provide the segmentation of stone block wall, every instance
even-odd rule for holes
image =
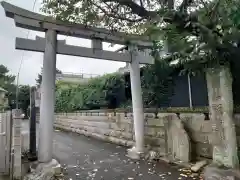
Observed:
[[[116,112],[110,112],[102,110],[97,111],[85,111],[74,113],[60,113],[56,114],[55,121],[55,127],[70,131],[95,137],[108,141],[127,146],[130,146],[134,144],[134,135],[133,118],[132,113]],[[171,121],[178,121],[179,117],[183,122],[186,129],[189,134],[192,145],[192,150],[193,156],[202,156],[206,157],[211,158],[212,154],[211,135],[211,121],[207,120],[204,114],[198,113],[188,113],[180,114],[179,116],[174,113],[158,113],[157,116],[153,113],[145,113],[145,143],[160,152],[160,154],[166,154],[166,140],[167,136],[166,131],[166,122]]]
[[[191,140],[192,150],[192,157],[201,156],[209,158],[212,158],[212,139],[213,141],[212,134],[212,122],[202,113],[182,113],[180,114],[180,118],[183,122],[186,130]]]
[[[12,112],[13,123],[12,128],[12,148],[14,149],[14,153],[12,161],[13,165],[13,170],[12,168],[13,174],[13,179],[22,179],[22,161],[21,157],[22,153],[22,146],[21,125],[22,119],[21,114],[21,110],[17,109],[14,109]]]
[[[133,117],[132,113],[127,112],[117,112],[106,110],[93,110],[91,111],[83,111],[75,113],[57,113],[55,116],[55,127],[85,135],[95,137],[100,139],[127,146],[133,146],[135,137],[134,136]],[[191,151],[192,157],[203,156],[201,157],[212,158],[212,145],[213,141],[212,132],[212,123],[207,114],[201,113],[158,113],[157,115],[153,113],[144,113],[145,119],[145,143],[162,154],[166,154],[167,133],[166,128],[167,122],[172,121],[177,121],[181,119],[188,134],[190,138],[191,144]],[[234,118],[236,122],[236,129],[238,138],[239,148],[240,146],[240,114],[235,114]]]
[[[235,119],[236,127],[236,132],[238,144],[239,149],[240,147],[240,114],[235,114],[234,119]]]
[[[131,146],[134,144],[135,134],[134,136],[133,118],[132,113],[119,113],[99,111],[100,112],[88,111],[90,112],[66,113],[62,113],[56,114],[55,121],[55,127],[74,132],[87,135],[92,136],[119,144],[127,146]],[[145,139],[148,144],[155,148],[159,148],[160,152],[164,152],[165,136],[165,131],[164,126],[163,119],[156,119],[154,114],[145,114],[146,121],[145,132]]]

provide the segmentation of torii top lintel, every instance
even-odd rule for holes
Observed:
[[[147,36],[131,35],[120,32],[115,32],[111,31],[101,28],[86,27],[85,25],[81,24],[70,23],[56,20],[51,17],[46,16],[26,10],[27,9],[20,8],[4,1],[2,1],[1,4],[5,11],[7,17],[13,18],[17,27],[20,27],[32,30],[42,31],[46,31],[48,29],[52,29],[56,30],[59,34],[77,37],[89,39],[93,39],[95,38],[100,39],[103,41],[112,43],[117,44],[126,44],[127,41],[143,48],[150,48],[153,44]]]

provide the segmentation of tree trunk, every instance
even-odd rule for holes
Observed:
[[[220,66],[213,68],[208,68],[206,72],[207,85],[208,91],[209,107],[210,113],[210,117],[213,123],[213,142],[212,140],[213,148],[213,162],[217,164],[232,168],[237,168],[239,164],[237,152],[237,144],[235,127],[235,123],[233,119],[233,106],[232,83],[232,78],[230,68],[227,66]]]

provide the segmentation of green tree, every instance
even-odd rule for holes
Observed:
[[[15,96],[16,86],[14,85],[15,77],[16,76],[9,75],[9,70],[4,65],[0,65],[0,86],[6,90],[8,91],[6,95],[7,95],[10,108],[13,108],[14,107],[16,95]]]
[[[152,65],[147,65],[147,66],[143,68],[142,84],[143,92],[143,100],[146,107],[155,107],[158,109],[160,106],[160,104],[167,103],[169,99],[173,94],[173,83],[172,74],[174,70],[175,69],[165,62],[163,61],[156,61],[156,63]]]
[[[16,108],[16,85],[14,84],[15,78],[15,76],[11,75],[9,75],[9,70],[4,65],[0,65],[0,86],[8,91],[7,94],[8,101],[10,109],[12,109]],[[30,95],[29,89],[30,87],[26,85],[20,85],[19,88],[19,108],[20,108],[24,111],[25,115],[27,113],[27,109],[29,105],[30,101]]]
[[[57,85],[56,90],[56,111],[64,111],[62,112],[71,111],[75,111],[85,109],[92,109],[109,108],[111,109],[119,107],[121,103],[125,102],[125,84],[123,75],[117,74],[109,74],[91,79],[88,83],[82,84],[76,87],[77,86],[62,87],[61,85]]]
[[[37,78],[36,81],[36,85],[39,87],[41,85],[42,81],[42,69],[41,67],[41,72],[39,73]],[[56,74],[61,74],[62,72],[58,69],[56,67]]]
[[[0,65],[0,82],[1,86],[6,88],[8,84],[10,84],[14,83],[15,79],[15,76],[9,75],[8,76],[9,70],[4,65]]]
[[[18,87],[19,89],[18,99],[19,103],[19,108],[22,109],[26,117],[28,113],[28,108],[30,104],[30,86],[26,85],[21,85]]]
[[[168,0],[159,1],[159,0],[94,0],[72,0],[68,1],[48,0],[43,0],[43,11],[52,15],[58,19],[78,23],[82,23],[88,26],[103,27],[113,30],[121,31],[129,33],[136,33],[149,36],[148,38],[158,42],[163,41],[170,56],[169,60],[177,60],[184,65],[185,71],[187,73],[195,71],[206,72],[209,96],[209,107],[212,119],[218,130],[216,137],[222,137],[219,143],[214,144],[214,150],[213,157],[215,163],[217,161],[226,166],[233,167],[238,167],[237,147],[235,127],[232,117],[233,112],[232,83],[231,71],[229,67],[233,60],[239,58],[239,48],[240,36],[239,32],[240,22],[240,1],[236,0],[203,0],[199,1],[195,0],[184,0],[180,1]],[[219,100],[218,96],[225,97]],[[224,121],[224,126],[220,123]]]

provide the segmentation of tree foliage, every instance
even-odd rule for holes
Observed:
[[[6,93],[8,100],[9,106],[12,107],[15,102],[16,92],[15,94],[16,88],[15,84],[14,86],[15,76],[9,75],[9,70],[4,65],[0,65],[0,86],[6,90],[7,90],[7,95]]]
[[[41,67],[41,72],[39,73],[37,78],[36,81],[36,85],[39,86],[41,85],[42,81],[42,73],[43,69]],[[56,74],[61,74],[62,72],[58,69],[56,67]]]
[[[61,112],[70,112],[80,110],[95,109],[106,108],[111,109],[123,107],[131,107],[131,97],[126,97],[126,89],[130,89],[130,87],[126,87],[130,82],[125,82],[125,77],[130,75],[122,74],[115,73],[113,74],[109,74],[91,79],[87,84],[73,85],[66,86],[66,84],[62,85],[61,83],[56,85],[56,111]],[[173,85],[172,77],[171,75],[174,70],[175,69],[160,61],[157,61],[154,65],[150,65],[142,68],[142,82],[144,105],[146,107],[160,107],[160,104],[167,102],[172,95]]]
[[[172,97],[174,84],[172,74],[174,72],[174,68],[170,66],[164,61],[157,60],[154,65],[147,65],[147,66],[143,68],[142,84],[143,94],[143,99],[145,107],[154,107],[159,108],[161,104],[168,103],[170,98]]]
[[[8,91],[6,95],[8,99],[8,105],[10,109],[12,109],[16,108],[16,85],[14,84],[15,78],[15,76],[11,75],[9,75],[9,71],[8,68],[3,65],[0,65],[0,86],[3,88]],[[19,88],[19,98],[18,96],[19,104],[19,108],[23,109],[23,110],[26,114],[30,101],[30,95],[29,89],[30,87],[26,85],[21,85],[17,88]]]
[[[124,101],[125,97],[124,80],[122,76],[118,74],[110,74],[91,79],[87,84],[81,84],[75,88],[75,86],[67,87],[62,88],[60,85],[57,85],[56,92],[56,111],[75,111],[83,109],[91,109],[110,108],[114,108],[118,107],[120,103]]]
[[[28,85],[21,85],[17,88],[19,88],[18,103],[19,101],[19,108],[23,110],[24,114],[26,115],[28,114],[27,110],[28,112],[28,108],[30,104],[30,86]],[[14,105],[15,107],[15,104]]]
[[[129,33],[137,33],[147,36],[154,41],[158,41],[167,40],[170,51],[171,59],[177,59],[184,64],[186,71],[197,70],[201,70],[206,67],[210,67],[227,64],[233,60],[239,53],[239,45],[240,5],[240,1],[236,0],[181,0],[177,1],[171,0],[164,0],[160,1],[156,0],[148,1],[150,0],[87,0],[43,0],[43,11],[59,19],[76,23],[82,23],[88,26],[103,27],[108,29],[121,31]]]

